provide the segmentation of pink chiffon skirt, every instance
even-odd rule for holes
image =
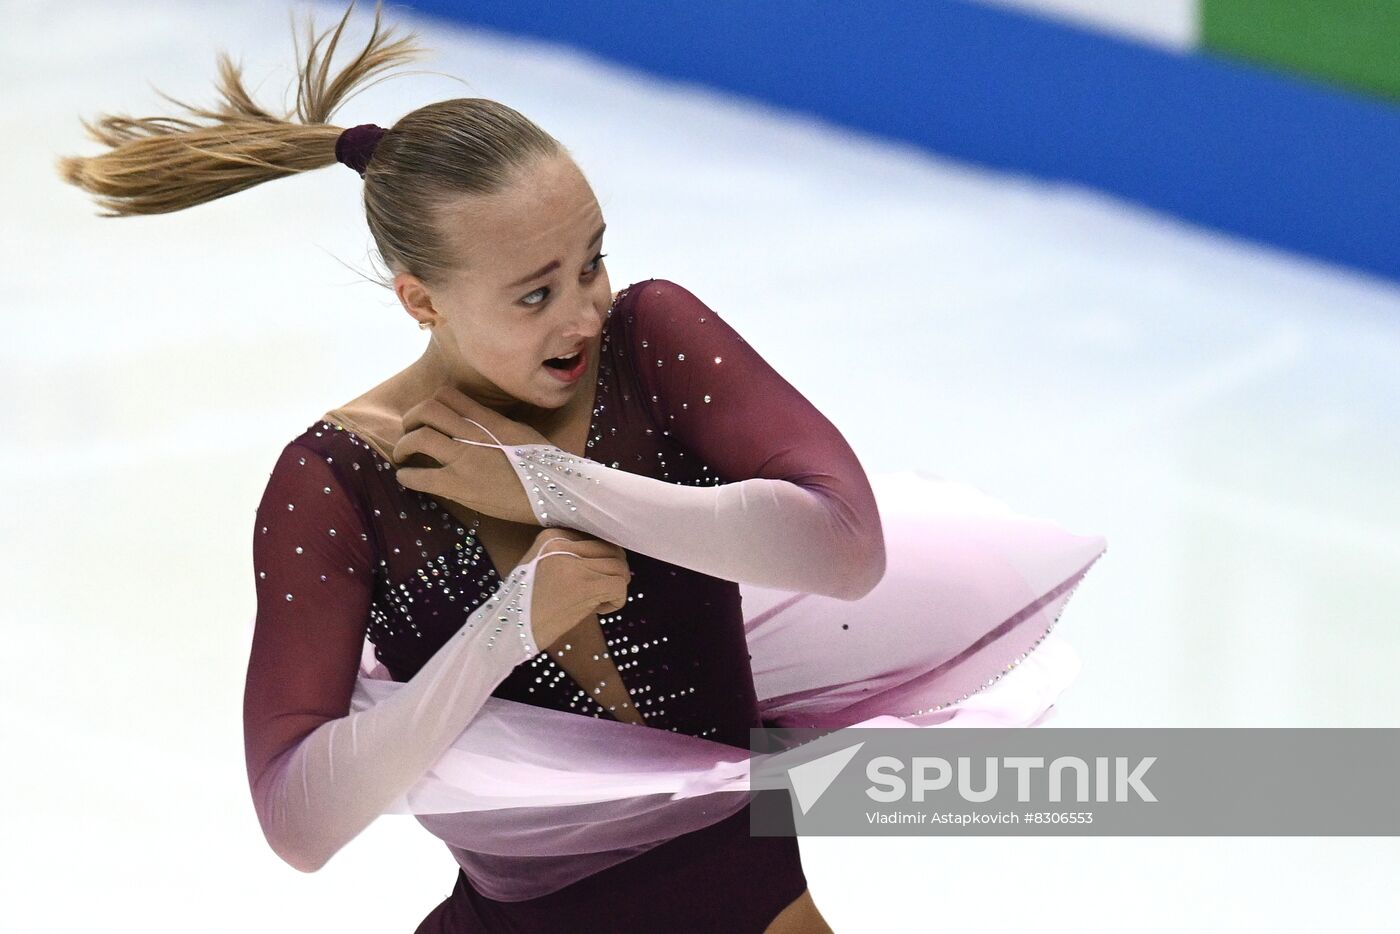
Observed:
[[[1023,516],[972,486],[938,477],[906,472],[871,476],[886,534],[887,572],[879,586],[855,601],[741,585],[753,676],[763,723],[775,727],[882,727],[917,728],[1034,726],[1044,722],[1080,668],[1077,656],[1054,627],[1073,592],[1107,547],[1102,536],[1074,534],[1047,520]],[[618,721],[584,716],[493,697],[433,767],[386,812],[412,815],[444,841],[479,892],[502,902],[540,897],[674,838],[727,818],[750,802],[750,773],[759,756],[710,740]],[[365,709],[397,690],[367,644],[352,709]]]

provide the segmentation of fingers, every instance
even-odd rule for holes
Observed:
[[[559,538],[545,540],[537,546],[538,556],[527,555],[526,562],[535,561],[548,580],[550,589],[569,595],[568,616],[616,612],[626,606],[631,576],[625,558],[610,553],[617,547],[595,539],[570,541]]]
[[[444,498],[445,491],[441,482],[441,471],[437,468],[399,467],[395,473],[395,478],[400,485],[427,494]]]
[[[599,572],[626,582],[631,576],[631,572],[625,558],[608,558],[604,559],[594,559],[599,568]]]
[[[596,577],[616,577],[624,581],[629,580],[632,575],[628,564],[626,551],[620,546],[577,530],[562,527],[540,529],[522,561],[555,553],[566,552],[584,560],[588,572]]]
[[[394,475],[399,485],[431,495],[454,499],[472,508],[475,504],[464,501],[460,492],[450,495],[451,480],[442,468],[451,461],[457,445],[433,428],[423,426],[402,437],[391,452],[397,467]]]
[[[414,467],[443,466],[451,461],[456,450],[456,443],[436,428],[425,425],[409,432],[399,439],[392,452],[395,462],[401,464],[406,463]],[[425,462],[424,457],[431,459],[432,463]]]
[[[594,612],[605,615],[617,612],[623,608],[626,604],[625,596],[621,598],[615,598],[603,603],[598,604]]]
[[[605,562],[594,559],[574,559],[566,566],[569,572],[568,585],[577,596],[577,609],[581,612],[612,613],[624,607],[628,600],[628,573],[614,562]]]
[[[501,445],[522,444],[549,444],[550,440],[532,426],[504,415],[450,386],[439,388],[432,398],[454,414],[456,421],[450,424],[460,424],[463,430],[471,429],[477,431],[472,439]],[[462,436],[460,429],[455,434]]]
[[[628,597],[628,579],[631,575],[624,572],[623,574],[612,574],[602,583],[598,612],[611,613],[620,610],[626,605]]]
[[[502,417],[473,401],[457,390],[440,389],[434,396],[415,405],[406,412],[401,421],[404,435],[421,428],[432,428],[447,438],[463,437],[484,443],[497,444],[503,432]]]
[[[405,434],[424,426],[432,427],[448,436],[461,433],[459,429],[465,424],[460,416],[454,409],[435,397],[431,397],[410,408],[402,418],[402,427]]]
[[[619,609],[626,604],[631,575],[624,561],[616,559],[588,559],[588,565],[582,569],[589,577],[591,590],[598,607],[610,607],[609,612]]]
[[[538,550],[538,556],[541,560],[551,557],[564,557],[578,563],[570,566],[580,581],[586,581],[590,587],[602,582],[619,581],[624,588],[633,576],[624,557],[597,553],[596,545],[591,542],[546,541]],[[533,560],[536,556],[528,553],[521,563]]]

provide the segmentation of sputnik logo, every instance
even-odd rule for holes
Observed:
[[[788,769],[788,777],[802,814],[806,814],[818,801],[865,743],[861,742]]]

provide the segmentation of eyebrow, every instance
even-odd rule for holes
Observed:
[[[528,283],[543,276],[559,267],[561,263],[556,259],[538,270],[508,285],[505,289],[512,289]],[[590,247],[601,239],[606,229],[607,223],[603,223],[586,245]]]

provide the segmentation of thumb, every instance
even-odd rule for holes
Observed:
[[[418,489],[423,480],[422,476],[425,472],[425,468],[405,467],[398,467],[395,471],[395,477],[399,483]]]

